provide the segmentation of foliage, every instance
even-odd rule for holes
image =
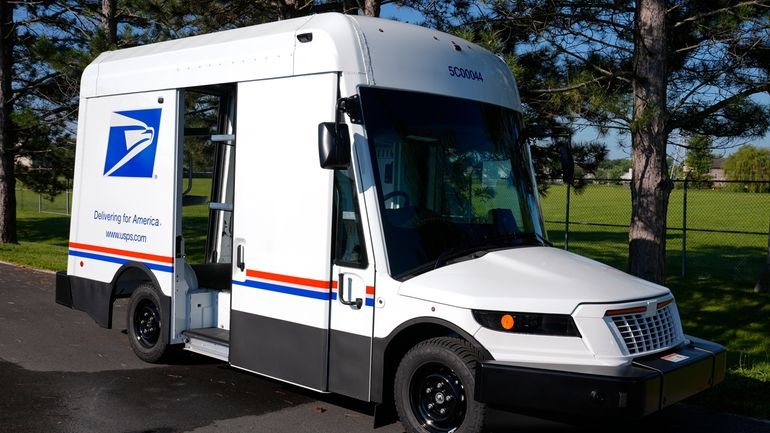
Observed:
[[[728,157],[726,159],[723,166],[728,179],[752,181],[770,181],[770,149],[759,148],[751,145],[744,145],[737,151]],[[770,183],[756,183],[736,184],[730,183],[729,187],[734,190],[749,192],[770,192]]]
[[[603,161],[599,166],[596,172],[597,179],[619,179],[628,172],[631,167],[631,160],[622,158],[620,159],[612,159]]]
[[[685,159],[686,166],[690,169],[689,178],[695,180],[708,180],[709,171],[711,167],[711,163],[714,157],[711,151],[712,147],[712,141],[709,137],[701,135],[696,135],[689,138],[687,142],[687,155]]]

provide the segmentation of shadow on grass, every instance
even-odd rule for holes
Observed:
[[[20,241],[45,243],[62,246],[67,246],[69,237],[69,230],[70,220],[69,216],[48,216],[19,218],[17,221],[17,236]]]

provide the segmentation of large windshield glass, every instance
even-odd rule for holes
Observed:
[[[455,261],[477,257],[491,250],[526,245],[542,245],[546,242],[539,208],[537,192],[530,169],[530,154],[521,133],[520,117],[516,112],[502,107],[469,100],[411,92],[362,87],[360,91],[365,124],[375,170],[391,276],[402,280]]]

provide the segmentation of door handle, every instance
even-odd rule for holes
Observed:
[[[356,309],[360,309],[363,304],[362,298],[357,298],[354,300],[349,301],[345,299],[344,294],[344,274],[340,273],[339,276],[339,299],[342,304],[348,306],[352,306],[356,308]],[[352,288],[348,287],[349,294],[352,300]]]
[[[237,249],[236,260],[236,265],[241,272],[245,271],[245,258],[244,249],[243,245],[238,245]]]

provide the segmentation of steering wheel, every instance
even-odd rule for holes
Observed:
[[[383,202],[387,202],[388,200],[392,200],[396,198],[400,198],[402,202],[399,208],[405,208],[410,206],[410,200],[409,196],[406,192],[399,190],[395,190],[391,192],[386,194],[385,194]]]

